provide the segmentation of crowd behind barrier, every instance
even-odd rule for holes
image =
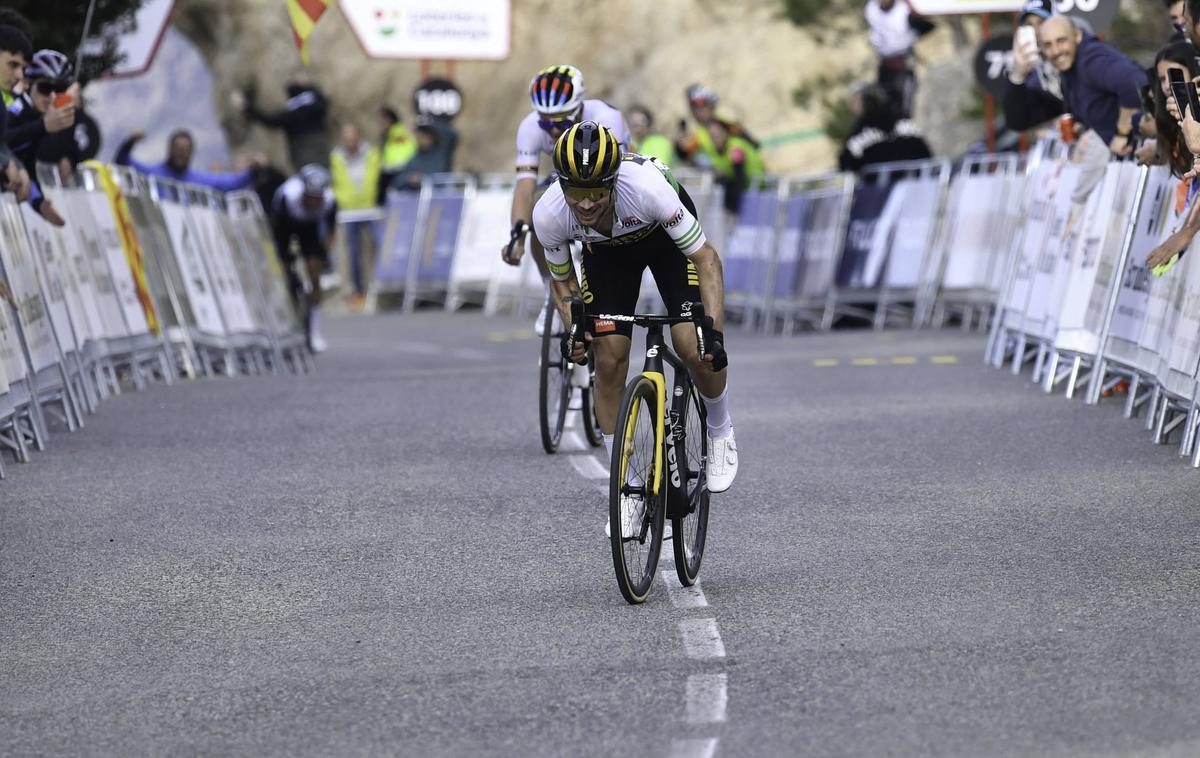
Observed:
[[[155,380],[170,384],[180,377],[298,372],[311,368],[303,331],[293,307],[260,201],[251,191],[221,195],[211,190],[142,175],[133,169],[89,163],[81,165],[76,185],[64,186],[53,169],[40,174],[43,189],[68,220],[67,226],[54,227],[9,193],[0,194],[0,450],[10,450],[18,461],[29,461],[30,449],[45,450],[48,445],[48,419],[55,419],[74,432],[103,399],[122,392],[123,382],[139,390]]]

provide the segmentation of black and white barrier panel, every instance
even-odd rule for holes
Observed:
[[[1128,387],[1123,412],[1130,419],[1145,411],[1144,422],[1157,444],[1164,444],[1179,431],[1179,453],[1200,468],[1200,445],[1196,444],[1200,397],[1197,370],[1200,365],[1200,266],[1193,251],[1151,271],[1146,264],[1149,254],[1181,228],[1196,199],[1189,183],[1173,178],[1165,167],[1139,167],[1129,162],[1109,163],[1100,170],[1078,162],[1060,142],[1044,142],[1034,149],[1021,202],[1021,217],[989,339],[987,361],[998,367],[1008,366],[1015,375],[1027,370],[1046,393],[1061,389],[1068,398],[1083,390],[1086,402],[1094,405],[1120,385]]]
[[[0,194],[0,449],[10,450],[18,461],[28,461],[30,449],[47,449],[49,419],[75,431],[104,398],[122,392],[122,381],[139,390],[156,380],[169,384],[180,377],[308,371],[310,364],[303,333],[258,198],[249,192],[222,196],[209,190],[146,177],[132,170],[88,162],[68,185],[48,166],[38,174],[44,194],[68,223],[56,228],[10,194]]]

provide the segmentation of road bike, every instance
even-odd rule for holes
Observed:
[[[661,551],[664,520],[670,518],[675,567],[680,583],[691,587],[698,579],[706,542],[710,499],[706,478],[708,443],[705,407],[684,363],[663,341],[663,327],[689,322],[696,326],[700,355],[706,353],[703,333],[704,311],[701,303],[684,303],[680,316],[599,314],[594,319],[628,322],[647,329],[644,370],[627,383],[617,417],[610,468],[609,505],[611,553],[618,586],[627,603],[641,604],[648,596],[654,580]],[[672,368],[672,383],[668,385],[664,363]],[[582,321],[575,316],[573,304],[572,329]]]
[[[594,373],[590,360],[587,366],[574,366],[561,355],[560,345],[564,329],[554,329],[556,309],[552,301],[545,307],[539,364],[539,412],[540,434],[544,450],[549,454],[555,453],[560,445],[565,427],[568,411],[574,410],[580,413],[585,437],[591,446],[598,447],[604,443],[595,413],[594,396]],[[510,261],[514,247],[525,228],[524,221],[517,221],[514,226],[505,258]]]

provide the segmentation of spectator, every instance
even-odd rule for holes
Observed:
[[[23,72],[33,53],[27,21],[14,11],[6,8],[0,8],[0,94],[6,109],[16,101],[15,90],[23,78]],[[17,18],[11,18],[14,13]]]
[[[416,129],[416,139],[418,146],[416,153],[403,169],[392,178],[391,189],[402,190],[419,190],[424,177],[427,175],[450,172],[453,154],[456,147],[458,137],[456,131],[441,119],[424,117],[418,121]]]
[[[1184,0],[1164,0],[1164,4],[1169,15],[1171,23],[1174,33],[1169,41],[1173,42],[1179,38],[1186,38],[1185,4]]]
[[[892,99],[896,113],[903,118],[911,115],[915,86],[914,57],[913,49],[917,40],[935,28],[933,23],[913,13],[905,0],[868,0],[864,13],[870,32],[870,41],[879,57],[878,82]]]
[[[43,50],[36,53],[25,73],[26,91],[20,102],[34,104],[33,110],[42,117],[42,126],[53,127],[55,116],[49,115],[56,109],[55,100],[66,95],[74,108],[73,126],[65,124],[68,108],[57,108],[59,117],[64,119],[64,128],[46,131],[36,142],[32,153],[21,157],[31,166],[37,163],[49,164],[57,167],[62,182],[69,181],[78,163],[94,158],[99,151],[100,135],[98,124],[83,110],[82,97],[78,84],[72,80],[72,65],[65,57],[54,51]]]
[[[707,129],[717,157],[714,166],[717,181],[724,189],[724,206],[727,212],[736,215],[740,210],[743,193],[757,183],[765,172],[763,161],[757,149],[745,138],[732,135],[723,122],[715,119],[709,122]]]
[[[1200,0],[1185,0],[1184,7],[1184,31],[1187,38],[1198,48],[1200,48]]]
[[[393,179],[413,157],[417,151],[417,141],[404,125],[396,111],[389,107],[385,106],[380,109],[380,116],[384,125],[382,139],[381,172],[377,204],[382,205],[385,194]]]
[[[686,120],[681,120],[679,124],[679,135],[675,147],[680,157],[690,163],[703,168],[711,168],[716,162],[718,155],[708,130],[708,124],[714,121],[720,121],[731,135],[744,139],[757,149],[759,144],[744,127],[726,114],[718,113],[716,109],[719,101],[716,94],[703,85],[693,84],[688,87],[686,91],[690,112],[697,125],[689,132]]]
[[[1038,31],[1041,52],[1060,75],[1063,98],[1059,100],[1032,81],[1020,86],[1013,83],[1004,100],[1005,117],[1010,127],[1019,130],[1028,128],[1069,112],[1080,125],[1093,131],[1116,156],[1128,155],[1132,150],[1133,119],[1139,108],[1138,87],[1146,83],[1145,72],[1116,49],[1094,37],[1087,36],[1066,17],[1057,15],[1042,22]]]
[[[652,132],[653,122],[653,116],[645,106],[635,105],[626,110],[626,119],[633,141],[630,147],[632,151],[644,156],[656,158],[669,166],[675,164],[675,153],[674,146],[670,139],[659,132]]]
[[[380,151],[361,138],[357,127],[351,123],[346,123],[342,126],[340,144],[334,149],[330,158],[332,187],[339,210],[359,210],[375,207],[378,195],[378,186],[380,175]],[[343,224],[350,261],[354,290],[351,306],[356,310],[362,309],[366,293],[362,265],[362,238],[364,234],[370,234],[378,251],[379,241],[376,223],[369,221],[350,221]]]
[[[251,187],[254,180],[253,170],[249,168],[237,172],[224,174],[203,172],[190,167],[194,151],[194,140],[190,132],[183,128],[171,133],[168,139],[168,158],[163,163],[153,165],[140,162],[131,157],[133,146],[145,136],[141,131],[134,132],[119,147],[114,162],[119,165],[131,166],[146,174],[186,183],[202,185],[225,192]]]
[[[28,90],[19,96],[8,110],[10,127],[6,135],[13,152],[33,179],[33,185],[37,187],[37,166],[39,155],[47,149],[44,145],[50,135],[65,134],[70,139],[69,129],[74,123],[75,109],[73,103],[78,90],[71,82],[71,64],[62,53],[51,50],[40,50],[31,57],[31,62],[24,72]],[[35,192],[31,203],[35,210],[53,225],[62,226],[65,222],[48,199],[42,198],[40,190]],[[55,103],[58,97],[69,97],[68,103],[60,106]]]
[[[31,192],[31,183],[28,173],[12,153],[5,141],[8,118],[7,110],[0,108],[0,191],[9,191],[15,194],[19,202],[24,202],[30,198]]]
[[[1152,88],[1155,102],[1155,117],[1158,151],[1175,176],[1181,176],[1189,171],[1193,164],[1192,155],[1185,142],[1178,121],[1169,113],[1167,100],[1171,95],[1168,77],[1170,69],[1182,70],[1186,79],[1195,79],[1200,73],[1195,57],[1196,51],[1189,41],[1169,44],[1156,54],[1154,70],[1157,86]]]
[[[1036,87],[1061,101],[1062,95],[1060,78],[1056,69],[1047,61],[1042,58],[1037,39],[1037,31],[1043,22],[1054,14],[1051,0],[1033,0],[1025,4],[1018,18],[1018,27],[1013,36],[1013,67],[1009,76],[1010,82],[1022,87],[1031,76],[1035,77]],[[1025,127],[1014,127],[1010,124],[1010,128],[1022,129]]]
[[[901,115],[890,93],[877,83],[862,89],[862,116],[856,120],[839,156],[839,170],[857,172],[868,165],[887,162],[926,159],[931,157],[932,153],[916,124],[910,119]]]
[[[284,110],[273,113],[268,113],[258,108],[253,101],[238,90],[234,90],[230,95],[231,104],[248,118],[269,127],[282,129],[287,139],[289,157],[294,166],[316,164],[328,168],[330,149],[325,132],[327,108],[327,100],[306,74],[299,74],[292,77],[286,87],[288,98]]]

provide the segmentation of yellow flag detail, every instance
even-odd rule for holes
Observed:
[[[108,166],[91,159],[83,164],[95,169],[101,185],[109,199],[121,244],[133,275],[137,296],[143,308],[148,325],[153,333],[160,334],[160,326],[146,276],[145,259],[126,201]]]

